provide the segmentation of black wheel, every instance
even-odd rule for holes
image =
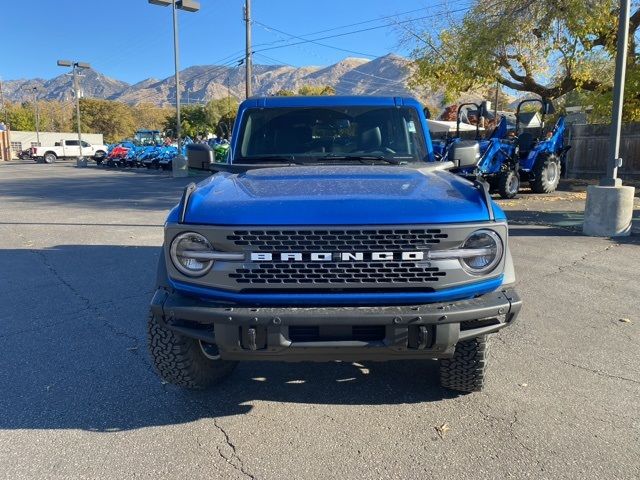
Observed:
[[[237,362],[221,360],[217,346],[187,337],[161,326],[155,317],[151,313],[148,324],[148,345],[153,363],[160,377],[167,382],[183,387],[194,389],[205,389],[218,383],[228,376],[236,367]]]
[[[100,164],[106,156],[106,152],[100,150],[96,152],[93,158],[96,162],[98,164]]]
[[[44,155],[44,162],[48,164],[54,163],[56,161],[57,157],[55,154],[56,153],[49,152]]]
[[[500,173],[497,180],[497,189],[501,197],[507,199],[514,198],[517,194],[519,190],[520,180],[517,172],[511,170]]]
[[[534,179],[531,183],[531,188],[534,193],[550,193],[556,190],[560,180],[561,172],[560,162],[557,156],[553,155],[544,155],[538,159],[533,169]]]
[[[452,359],[440,359],[440,383],[442,387],[461,392],[468,392],[481,391],[484,387],[487,364],[488,342],[488,337],[484,335],[473,339],[461,342],[456,345],[455,352]]]

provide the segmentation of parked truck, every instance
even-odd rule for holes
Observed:
[[[247,99],[240,106],[226,163],[213,166],[218,172],[200,183],[187,186],[180,201],[168,214],[148,324],[148,346],[156,369],[163,380],[188,388],[209,388],[230,374],[239,360],[314,361],[381,361],[405,359],[439,359],[439,378],[443,387],[463,392],[480,391],[485,384],[488,336],[511,324],[520,310],[504,212],[491,200],[486,183],[470,181],[448,172],[454,163],[435,160],[424,114],[419,103],[407,97],[276,97]]]
[[[70,140],[63,139],[51,146],[32,147],[31,152],[32,157],[36,162],[53,163],[58,159],[75,158],[82,156],[92,158],[100,163],[105,157],[107,153],[107,146],[102,144],[98,145],[92,145],[82,140],[82,148],[80,148],[78,139]]]

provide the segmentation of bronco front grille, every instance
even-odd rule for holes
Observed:
[[[437,243],[449,237],[439,229],[365,229],[347,230],[331,229],[329,230],[253,230],[235,231],[225,237],[238,246],[255,251],[275,252],[294,251],[298,252],[343,251],[363,251],[418,250]]]
[[[260,263],[254,268],[239,268],[229,275],[240,284],[307,284],[311,285],[326,284],[359,284],[374,285],[379,284],[437,282],[440,278],[445,276],[447,272],[442,272],[436,267],[421,266],[414,262],[386,262],[321,264],[317,263]]]

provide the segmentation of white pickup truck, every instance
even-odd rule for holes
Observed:
[[[103,160],[107,153],[107,147],[104,145],[92,145],[82,140],[82,152],[80,152],[79,142],[77,140],[63,140],[56,142],[54,146],[50,146],[32,147],[31,152],[32,157],[36,162],[44,161],[44,163],[52,163],[58,159],[63,158],[70,158],[82,156],[86,157],[90,157],[99,162]]]

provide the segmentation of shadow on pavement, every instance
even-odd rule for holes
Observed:
[[[511,236],[577,236],[582,235],[582,228],[584,221],[584,215],[582,211],[565,211],[557,210],[547,211],[530,209],[532,210],[505,210],[510,226],[509,231]],[[615,243],[634,244],[640,244],[640,210],[636,209],[633,214],[631,236],[627,237],[618,237],[610,239]]]
[[[92,246],[64,245],[41,250],[14,249],[0,251],[0,263],[8,274],[0,282],[0,300],[5,307],[0,321],[0,429],[75,429],[106,432],[191,422],[201,418],[241,415],[250,411],[254,401],[288,403],[347,405],[381,405],[414,404],[452,398],[456,395],[437,386],[437,362],[429,361],[297,363],[242,362],[228,380],[213,391],[193,392],[162,383],[152,369],[146,346],[146,323],[159,251],[157,247]]]
[[[78,207],[94,208],[98,205],[105,208],[113,209],[166,210],[178,203],[182,190],[186,184],[203,180],[206,176],[179,178],[172,178],[169,173],[157,174],[149,173],[144,169],[118,172],[114,169],[115,175],[99,172],[91,176],[63,176],[50,177],[40,176],[31,178],[27,181],[23,178],[5,178],[0,184],[0,196],[5,204],[9,205],[14,202],[17,204],[32,203],[54,206],[68,205]],[[42,168],[50,168],[47,164]],[[64,166],[60,168],[75,168]]]

